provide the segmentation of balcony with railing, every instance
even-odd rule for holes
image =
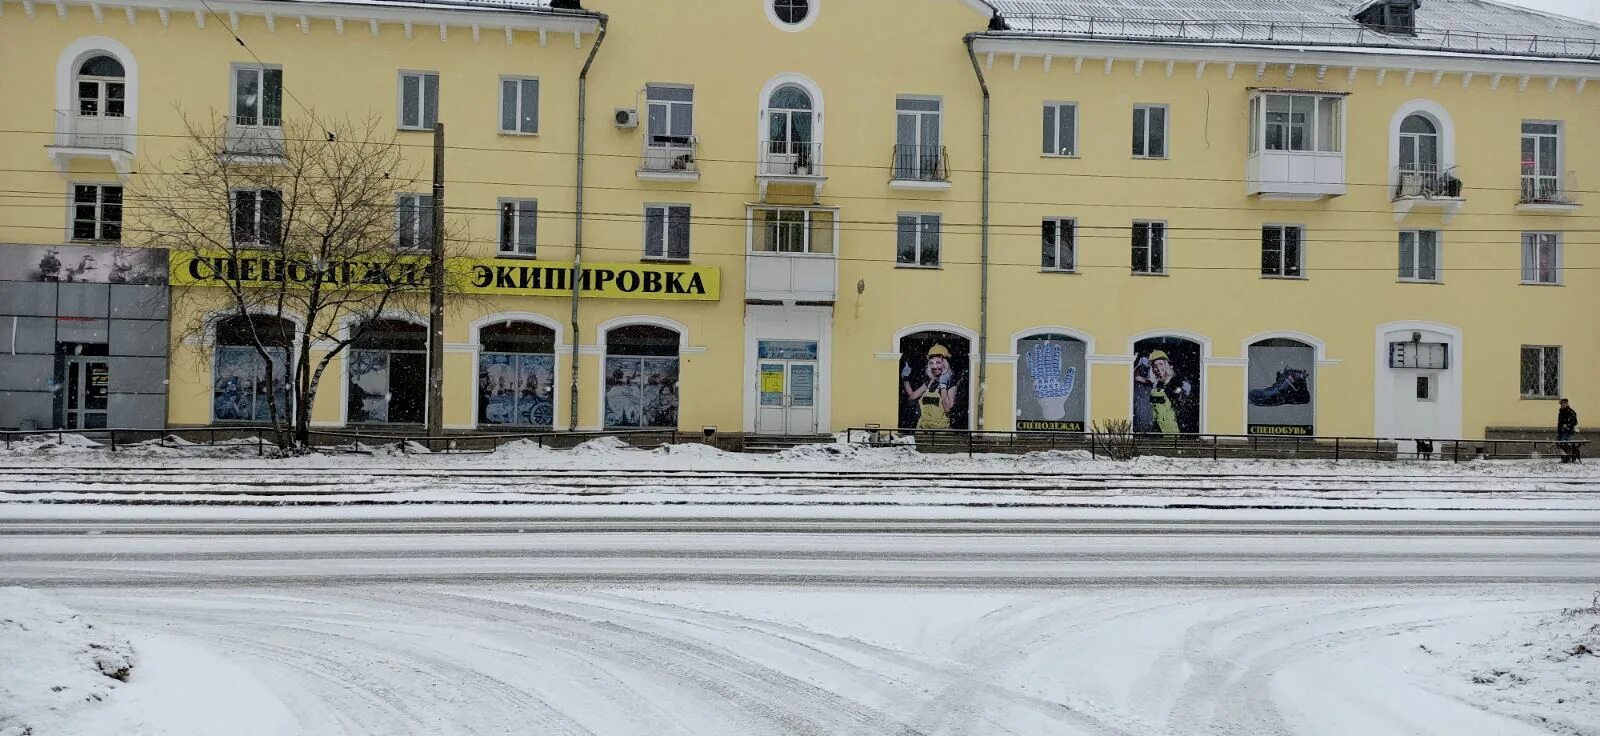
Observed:
[[[637,174],[639,179],[661,181],[695,181],[700,177],[696,159],[697,139],[693,136],[646,135]]]
[[[47,148],[47,153],[58,169],[65,171],[70,160],[76,158],[109,160],[120,173],[126,174],[131,167],[133,144],[133,127],[130,119],[122,116],[96,115],[81,115],[71,110],[56,110],[55,115],[55,139]]]
[[[900,189],[945,189],[950,188],[948,156],[945,146],[935,145],[896,144],[893,151],[893,165],[890,187]]]
[[[771,140],[764,139],[761,144],[757,175],[761,198],[765,199],[770,185],[787,185],[809,188],[813,196],[818,195],[826,178],[822,172],[822,146],[819,141]]]
[[[223,154],[237,163],[265,163],[281,159],[284,154],[284,133],[281,120],[256,116],[229,116],[227,120],[223,150]]]
[[[1456,166],[1444,167],[1433,165],[1410,165],[1397,167],[1393,178],[1394,186],[1391,199],[1398,213],[1405,214],[1416,208],[1433,208],[1441,210],[1448,216],[1458,211],[1465,201],[1463,183],[1456,173]]]
[[[1580,205],[1574,195],[1577,190],[1573,172],[1563,174],[1551,172],[1537,172],[1525,167],[1521,177],[1517,209],[1521,211],[1570,211],[1578,209]]]

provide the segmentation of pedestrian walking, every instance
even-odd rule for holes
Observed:
[[[1563,454],[1562,463],[1569,463],[1578,462],[1580,458],[1580,445],[1573,442],[1578,426],[1578,419],[1576,411],[1570,406],[1568,399],[1562,398],[1559,402],[1557,425],[1557,446]]]

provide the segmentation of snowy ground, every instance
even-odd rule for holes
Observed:
[[[1304,463],[1149,459],[1121,464],[1060,455],[920,457],[898,448],[814,447],[770,457],[728,455],[698,445],[636,451],[600,441],[568,453],[521,445],[494,455],[327,455],[264,461],[249,449],[141,448],[125,453],[46,444],[0,454],[0,585],[25,585],[84,613],[81,619],[19,589],[0,589],[0,736],[16,736],[30,717],[34,736],[581,734],[604,736],[972,735],[1600,735],[1600,610],[1587,609],[1600,584],[1600,476],[1551,461],[1503,463]],[[89,640],[117,643],[123,635],[134,650],[126,684],[84,663]]]

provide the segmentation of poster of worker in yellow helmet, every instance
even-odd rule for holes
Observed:
[[[904,336],[900,341],[899,402],[899,428],[932,430],[947,429],[968,430],[968,378],[970,374],[970,341],[962,336],[947,332],[929,331]]]
[[[1135,363],[1133,373],[1133,423],[1135,432],[1144,433],[1174,434],[1199,432],[1201,406],[1200,387],[1201,365],[1201,349],[1198,343],[1178,337],[1158,337],[1138,341],[1135,345]]]

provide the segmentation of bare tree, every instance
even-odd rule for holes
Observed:
[[[303,449],[309,445],[311,412],[322,380],[331,362],[364,333],[370,323],[391,309],[426,310],[432,229],[427,197],[401,198],[406,192],[427,191],[391,130],[385,132],[377,118],[320,120],[308,110],[308,119],[287,119],[279,127],[245,124],[269,121],[211,118],[197,121],[184,116],[186,135],[179,151],[144,168],[130,202],[131,230],[145,237],[149,245],[169,249],[180,288],[173,294],[199,304],[194,317],[180,327],[183,335],[205,346],[223,323],[233,338],[253,347],[259,362],[256,397],[264,391],[268,421],[283,449]]]

